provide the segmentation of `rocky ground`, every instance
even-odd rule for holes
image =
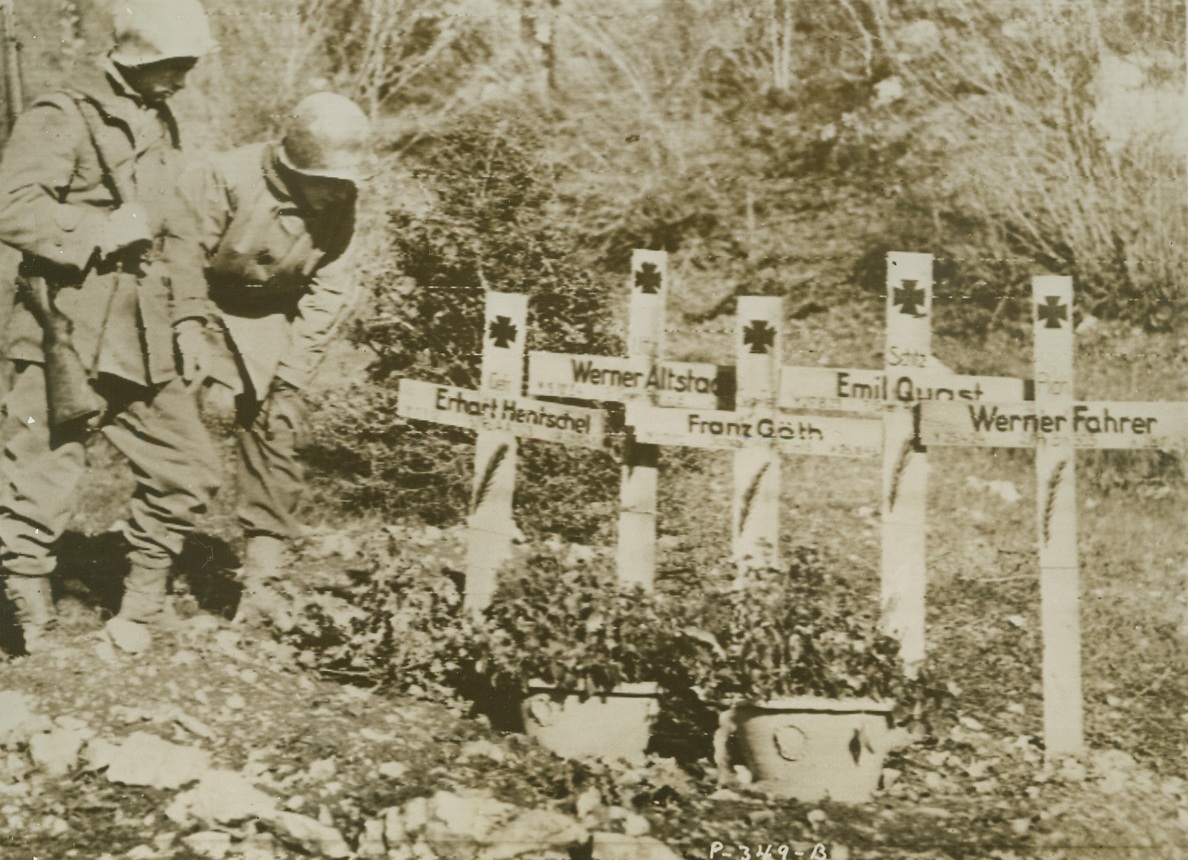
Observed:
[[[616,860],[765,856],[852,858],[1143,858],[1188,856],[1188,786],[1181,763],[1163,772],[1121,750],[1095,750],[1083,759],[1045,765],[1037,740],[997,720],[992,730],[967,713],[948,729],[888,759],[876,800],[863,805],[806,805],[755,791],[743,769],[722,783],[707,765],[684,769],[655,755],[641,765],[564,761],[519,734],[501,734],[467,713],[465,705],[390,696],[316,675],[308,658],[262,629],[232,625],[216,607],[182,612],[188,616],[139,655],[122,650],[100,623],[107,610],[84,578],[67,580],[63,597],[64,647],[54,653],[9,659],[0,666],[0,854],[8,858],[336,858],[498,860],[502,858],[596,858]],[[349,568],[342,558],[320,558],[322,592],[331,592],[335,569]],[[322,542],[351,555],[351,540]]]

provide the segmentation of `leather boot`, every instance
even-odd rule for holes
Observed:
[[[14,606],[16,618],[21,627],[26,654],[45,653],[58,645],[55,635],[57,625],[54,615],[51,584],[49,576],[19,576],[9,574],[4,581],[5,593]]]
[[[167,582],[170,568],[149,568],[134,564],[125,580],[125,587],[120,609],[116,617],[126,621],[148,624],[161,620],[165,612]]]
[[[263,623],[270,624],[282,632],[290,631],[295,624],[290,600],[285,595],[281,585],[287,566],[286,544],[283,539],[269,535],[257,535],[248,537],[245,550],[245,562],[240,574],[240,580],[243,587],[234,620],[241,623]]]

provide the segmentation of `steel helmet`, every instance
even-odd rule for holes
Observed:
[[[327,92],[318,92],[304,98],[293,110],[281,141],[281,160],[289,167],[301,173],[344,180],[357,184],[364,176],[364,166],[370,133],[370,121],[358,105],[346,97]]]
[[[207,15],[199,0],[117,0],[112,13],[114,46],[110,55],[112,60],[121,65],[131,67],[141,66],[165,60],[190,57],[197,58],[217,50],[218,46],[213,36]]]

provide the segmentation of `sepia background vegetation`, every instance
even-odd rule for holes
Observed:
[[[621,348],[631,248],[670,252],[669,358],[729,363],[736,295],[780,295],[786,304],[785,364],[882,367],[885,252],[925,251],[936,256],[935,353],[957,372],[1030,375],[1030,277],[1051,272],[1074,277],[1077,308],[1077,396],[1087,399],[1182,400],[1188,397],[1188,195],[1185,186],[1185,4],[1178,0],[207,0],[223,50],[201,64],[177,104],[191,148],[222,149],[277,133],[293,103],[323,87],[356,97],[376,121],[377,144],[359,240],[365,247],[358,314],[311,395],[318,433],[306,453],[315,490],[302,513],[327,543],[401,524],[393,556],[335,591],[368,613],[367,629],[399,628],[402,648],[375,675],[404,691],[437,691],[441,606],[400,605],[415,590],[386,587],[438,558],[438,530],[465,522],[474,454],[469,433],[406,423],[396,416],[396,383],[402,376],[474,384],[484,289],[530,293],[531,348],[616,353]],[[1067,857],[1127,855],[1077,853],[1076,845],[1140,845],[1168,803],[1188,822],[1184,792],[1085,798],[1072,783],[1042,784],[1030,757],[1041,730],[1039,608],[1030,452],[940,451],[930,454],[929,646],[955,691],[966,729],[897,760],[904,788],[876,812],[837,813],[858,856],[1019,857],[1081,837]],[[1161,779],[1183,778],[1188,754],[1188,555],[1181,514],[1188,499],[1179,455],[1112,452],[1079,455],[1087,737],[1096,750],[1123,751]],[[785,548],[812,548],[834,574],[877,595],[879,472],[868,464],[785,457]],[[614,543],[620,471],[613,454],[525,443],[515,506],[527,537],[607,548]],[[689,588],[728,575],[729,465],[725,457],[665,449],[661,464],[660,579]],[[18,0],[30,94],[58,85],[106,44],[98,0]],[[659,835],[690,843],[720,826],[740,840],[761,831],[779,843],[784,823],[690,801]],[[377,651],[351,624],[326,615],[300,645],[305,663],[338,668]],[[111,478],[91,490],[87,527],[109,526]],[[235,543],[228,496],[212,530]],[[298,576],[316,580],[325,561],[309,551]],[[1183,845],[1174,827],[1151,838]]]

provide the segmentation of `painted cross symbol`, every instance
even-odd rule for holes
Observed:
[[[919,317],[923,316],[923,312],[918,306],[925,303],[925,291],[917,286],[918,281],[914,279],[904,279],[901,286],[895,287],[893,304],[901,307],[901,313]]]
[[[662,284],[662,279],[661,274],[655,263],[645,262],[635,274],[634,282],[643,294],[657,294]]]
[[[774,344],[775,330],[769,326],[766,320],[753,320],[744,331],[744,345],[749,345],[751,354],[766,354],[769,348]]]
[[[1061,320],[1068,320],[1068,307],[1060,302],[1060,298],[1056,296],[1046,296],[1043,304],[1037,305],[1036,312],[1039,319],[1044,321],[1045,328],[1054,329],[1061,329]]]
[[[497,315],[491,323],[489,332],[490,336],[494,341],[496,347],[503,348],[508,348],[512,342],[514,342],[517,336],[517,327],[513,324],[508,316]]]

